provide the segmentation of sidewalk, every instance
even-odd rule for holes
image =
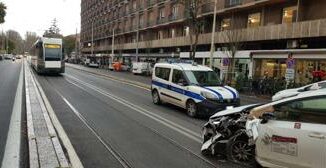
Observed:
[[[92,68],[81,65],[75,64],[66,63],[66,66],[75,69],[79,70],[98,75],[107,77],[116,80],[141,86],[142,87],[149,89],[151,88],[151,78],[150,76],[146,76],[134,75],[132,73],[128,72],[119,72],[106,70],[104,69]],[[252,95],[241,94],[241,92],[240,95],[241,99],[245,99],[250,103],[265,103],[271,101],[270,99],[259,97]]]
[[[71,167],[62,147],[60,143],[59,138],[56,132],[45,105],[38,89],[38,87],[30,69],[28,64],[25,62],[24,68],[25,70],[25,80],[26,102],[27,124],[28,137],[29,163],[29,168],[51,168],[60,167],[64,168]]]

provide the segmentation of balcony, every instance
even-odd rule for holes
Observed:
[[[149,8],[155,5],[157,1],[158,0],[147,0],[147,7]]]
[[[201,9],[201,14],[210,13],[208,12],[213,12],[214,11],[214,7],[215,3],[213,2],[209,2],[211,3],[204,4]]]
[[[235,30],[233,30],[233,34],[239,37],[233,39],[244,42],[247,41],[251,41],[274,40],[299,38],[317,37],[326,36],[326,19],[321,20],[307,21],[288,24],[282,24],[270,26],[265,26],[254,28],[250,28]],[[153,48],[164,47],[169,47],[184,46],[189,45],[189,36],[183,37],[170,38],[166,39],[156,40],[151,41],[152,46]],[[231,42],[227,40],[227,36],[232,34],[226,31],[224,32],[217,32],[215,37],[215,41],[221,43]],[[210,44],[211,37],[211,33],[208,33],[199,35],[198,44]],[[124,48],[128,50],[128,46],[132,49],[133,44],[129,44]],[[143,45],[138,45],[142,48],[146,46]]]
[[[228,8],[236,6],[241,5],[243,0],[225,0],[225,8]]]
[[[234,30],[229,31],[217,32],[215,36],[215,41],[219,43],[228,43],[227,36],[232,34],[238,37],[233,39],[241,42],[254,41],[275,40],[288,39],[320,37],[326,37],[326,19],[322,19],[320,20],[306,21],[287,24],[281,24],[269,26],[265,26],[254,28],[249,28]],[[152,47],[150,48],[170,47],[174,47],[185,46],[189,45],[189,36],[181,36],[183,37],[169,38],[159,40],[155,40],[144,42],[139,42],[139,48],[145,48]],[[199,45],[206,44],[210,44],[211,37],[211,33],[207,33],[199,35],[198,43]],[[136,48],[137,43],[126,43],[122,45],[124,49],[132,49]],[[132,29],[131,25],[128,29]],[[105,49],[110,50],[110,47]]]

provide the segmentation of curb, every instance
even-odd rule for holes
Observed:
[[[31,69],[27,66],[29,66],[27,62],[23,62],[25,63],[25,79],[27,119],[28,132],[29,154],[29,158],[30,168],[34,167],[37,168],[45,166],[45,167],[58,164],[62,167],[84,168],[66,133],[61,125],[52,108],[42,88]],[[36,136],[34,128],[33,118],[35,117],[32,114],[33,112],[31,108],[31,98],[29,94],[29,88],[31,88],[35,95],[34,100],[37,99],[39,103],[39,109],[43,112],[42,119],[43,117],[48,132],[47,136]],[[50,153],[46,152],[49,146]],[[67,157],[64,151],[65,148],[67,152]],[[36,130],[41,130],[38,126]],[[52,158],[56,155],[56,159]],[[38,118],[36,118],[37,123],[38,122]],[[50,155],[53,153],[55,155]],[[70,165],[68,162],[69,159]]]

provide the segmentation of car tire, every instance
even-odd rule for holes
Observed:
[[[186,104],[186,107],[187,115],[193,118],[197,117],[197,110],[198,112],[197,107],[197,103],[196,105],[195,101],[191,100],[188,100]]]
[[[248,145],[248,141],[243,138],[239,138],[239,139],[232,140],[232,139],[228,142],[227,147],[227,158],[228,160],[240,165],[245,166],[251,166],[256,164],[255,155],[255,148],[254,146],[250,146]]]
[[[161,104],[161,100],[159,94],[157,90],[153,90],[152,93],[152,100],[154,104],[159,105]]]

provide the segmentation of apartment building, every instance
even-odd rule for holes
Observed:
[[[238,61],[236,66],[241,66],[241,70],[253,77],[260,77],[264,76],[275,77],[285,76],[286,70],[286,61],[289,56],[296,59],[295,71],[297,80],[304,81],[310,80],[312,71],[320,69],[326,70],[326,52],[322,48],[326,48],[326,10],[322,9],[326,6],[326,0],[216,0],[217,14],[215,36],[214,42],[216,50],[222,50],[226,43],[233,41],[242,42],[240,50],[247,54],[247,61]],[[86,54],[108,54],[113,53],[120,56],[127,55],[132,58],[136,55],[158,57],[162,56],[169,57],[178,56],[182,53],[186,53],[190,51],[189,29],[187,22],[187,8],[177,0],[81,0],[81,42],[83,47],[82,52]],[[200,7],[198,16],[203,20],[199,37],[197,51],[205,53],[210,50],[215,0],[206,0]],[[225,37],[225,32],[235,32],[239,37],[231,40]],[[207,53],[203,55],[207,55],[198,60],[205,65],[209,61]],[[217,52],[217,58],[223,56],[222,52]],[[222,66],[221,58],[217,66]]]

